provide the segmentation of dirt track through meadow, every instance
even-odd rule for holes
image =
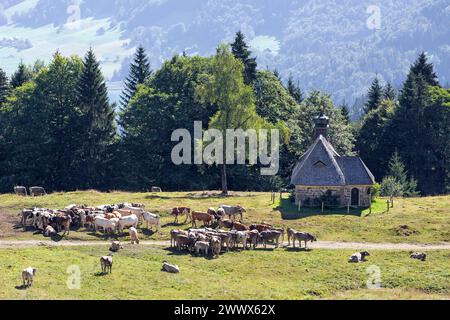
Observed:
[[[450,243],[434,244],[417,244],[395,243],[367,243],[345,242],[319,241],[312,244],[308,244],[308,248],[315,249],[328,249],[332,250],[339,249],[370,250],[396,250],[405,251],[450,250]],[[88,246],[108,246],[112,243],[109,241],[77,241],[63,240],[58,242],[52,241],[26,240],[10,240],[0,241],[0,249],[11,248],[45,247],[65,247]],[[147,246],[170,246],[170,241],[141,241],[140,245]],[[283,244],[287,247],[287,241]]]

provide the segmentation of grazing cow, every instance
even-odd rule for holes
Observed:
[[[47,195],[47,194],[44,188],[40,187],[30,187],[30,196],[34,197],[35,196],[42,196]]]
[[[245,250],[247,249],[247,242],[249,238],[249,234],[245,231],[239,231],[233,230],[231,231],[232,237],[232,246],[233,248],[238,247],[239,243],[242,243],[244,251]]]
[[[15,186],[14,189],[15,194],[19,196],[28,196],[26,187],[22,186]]]
[[[57,234],[55,230],[52,226],[48,225],[45,229],[44,234],[45,237],[49,237],[53,236]]]
[[[53,223],[56,227],[57,232],[64,230],[63,236],[67,235],[65,234],[69,235],[70,231],[70,227],[72,222],[72,219],[70,215],[65,215],[64,213],[60,213],[53,219]]]
[[[250,244],[250,247],[254,246],[253,247],[253,249],[257,249],[256,248],[258,244],[259,238],[259,234],[258,230],[250,230],[246,232],[249,236],[248,242],[246,243]]]
[[[177,245],[177,240],[178,236],[182,235],[187,236],[188,236],[188,232],[183,230],[172,230],[171,233],[171,247],[173,247]]]
[[[210,248],[210,246],[209,242],[203,241],[197,241],[195,244],[195,253],[198,255],[204,252],[205,255],[208,255],[208,252]]]
[[[128,205],[125,206],[119,210],[116,210],[123,215],[122,212],[122,210],[129,211],[131,211],[131,214],[134,214],[138,219],[140,222],[143,217],[144,212],[145,212],[143,207],[136,207]],[[137,203],[136,205],[138,205]]]
[[[221,228],[225,228],[232,229],[233,227],[233,221],[232,221],[228,219],[224,219],[220,221],[219,226]]]
[[[249,228],[240,222],[233,222],[232,227],[233,230],[242,231],[248,231],[249,229]]]
[[[107,213],[103,216],[107,219],[109,220],[113,219],[118,217],[114,214],[112,213],[111,213]],[[121,218],[121,215],[120,216]]]
[[[122,217],[124,217],[132,215],[134,213],[130,210],[120,209],[115,210],[117,211],[112,211],[118,213]]]
[[[110,248],[110,251],[115,252],[117,252],[124,248],[123,247],[119,241],[113,241]]]
[[[219,257],[220,254],[222,249],[221,243],[221,239],[220,237],[213,236],[210,240],[210,246],[212,253],[213,257]]]
[[[123,217],[120,219],[119,220],[118,227],[120,232],[123,232],[123,229],[126,228],[133,227],[137,228],[139,221],[138,217],[134,214],[132,214],[132,215],[124,217]]]
[[[178,207],[172,209],[171,215],[175,216],[174,224],[179,222],[179,216],[181,216],[186,215],[186,219],[184,223],[185,224],[186,224],[189,217],[191,221],[192,220],[191,213],[191,209],[186,207]]]
[[[207,213],[197,212],[199,211],[193,211],[191,217],[192,223],[192,227],[197,227],[197,221],[202,221],[205,226],[209,226],[214,220],[214,216]]]
[[[93,214],[88,214],[87,216],[86,214],[86,219],[85,226],[89,229],[95,229],[95,222],[96,216]]]
[[[236,220],[235,219],[238,214],[240,217],[240,221],[243,221],[243,213],[246,212],[245,208],[244,208],[241,206],[231,206],[221,205],[220,208],[224,210],[225,214],[229,216],[229,220],[230,219]]]
[[[415,252],[410,255],[410,258],[415,259],[421,260],[422,261],[426,261],[427,255],[426,253],[421,253]]]
[[[307,247],[307,243],[310,242],[316,242],[317,240],[317,238],[310,234],[305,232],[299,232],[291,229],[291,235],[293,242],[293,248],[295,248],[295,243],[298,239],[300,248],[301,248],[302,242],[303,240],[305,243],[305,250]],[[289,229],[288,232],[288,242],[290,243],[289,233]]]
[[[348,262],[351,263],[357,263],[364,262],[366,261],[366,257],[371,255],[366,251],[362,252],[359,252],[355,253],[349,257]]]
[[[113,256],[111,255],[107,255],[109,256],[104,256],[100,258],[102,273],[105,274],[110,273],[112,272],[113,260]]]
[[[263,223],[261,224],[254,224],[249,227],[250,230],[258,230],[256,231],[260,232],[268,230],[273,229],[273,226],[268,224]]]
[[[207,212],[209,214],[213,216],[216,221],[220,221],[221,220],[225,217],[225,213],[223,209],[216,210],[213,208],[209,208]]]
[[[193,248],[195,244],[196,240],[195,238],[180,234],[177,238],[177,250],[180,251],[183,249],[187,249],[188,251],[192,252]]]
[[[150,226],[154,226],[156,227],[156,231],[158,231],[160,226],[160,217],[159,215],[147,212],[144,212],[143,217],[143,218],[147,225],[146,228],[149,229],[149,224]]]
[[[176,265],[171,264],[165,261],[164,262],[161,271],[164,271],[170,273],[179,273],[180,271],[179,267]]]
[[[19,215],[21,216],[21,224],[23,227],[27,226],[27,220],[32,219],[33,219],[34,215],[33,214],[33,210],[28,209],[24,209]]]
[[[31,287],[33,283],[34,277],[36,275],[37,269],[35,268],[30,267],[28,268],[23,270],[22,273],[23,287]]]
[[[99,216],[96,216],[94,220],[94,229],[96,232],[98,227],[102,228],[104,233],[105,233],[109,232],[114,233],[117,228],[117,221],[114,219],[109,220],[103,217]]]
[[[159,187],[152,187],[151,192],[154,193],[161,193],[162,191],[163,190]]]
[[[277,230],[267,230],[260,233],[260,238],[263,242],[264,248],[266,248],[268,242],[274,242],[276,248],[280,247],[279,246],[279,241],[282,234],[283,233]]]
[[[141,243],[140,242],[138,235],[138,232],[136,228],[132,227],[129,229],[129,233],[131,240],[131,244],[134,245],[135,243],[137,244]]]
[[[228,252],[231,246],[231,245],[233,238],[231,232],[219,231],[218,236],[221,240],[221,247],[224,247],[226,244],[227,252]]]

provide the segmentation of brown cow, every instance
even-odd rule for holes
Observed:
[[[187,236],[188,236],[188,232],[183,230],[172,230],[170,234],[171,234],[171,247],[177,246],[177,242],[178,236],[182,235]]]
[[[256,248],[258,244],[259,237],[259,233],[258,230],[249,230],[247,232],[249,236],[247,243],[248,244],[250,245],[250,249],[253,245],[253,249],[257,249]]]
[[[233,226],[233,221],[228,219],[223,219],[225,220],[221,220],[219,226],[221,228],[226,228],[231,229]]]
[[[174,223],[178,223],[178,219],[180,215],[181,216],[186,215],[186,219],[184,223],[185,224],[186,224],[189,217],[192,221],[191,213],[191,209],[186,207],[178,207],[172,209],[171,215],[175,216],[175,218]]]
[[[209,226],[214,220],[214,216],[207,213],[200,212],[196,211],[193,211],[191,217],[192,223],[192,227],[197,227],[197,221],[201,221],[203,222],[205,226]]]
[[[183,249],[187,249],[188,251],[192,252],[196,241],[196,239],[192,237],[190,237],[183,235],[179,235],[177,238],[177,250],[180,251]]]
[[[249,229],[249,228],[240,222],[233,222],[232,230],[233,229],[239,231],[248,231]]]
[[[273,228],[274,227],[268,224],[263,223],[261,224],[254,224],[249,227],[250,230],[257,230],[259,232],[265,231],[269,230]]]

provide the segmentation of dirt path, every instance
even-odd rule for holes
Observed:
[[[371,250],[399,250],[410,251],[433,250],[450,250],[450,243],[434,244],[418,244],[396,243],[366,243],[344,242],[319,241],[308,245],[309,248],[324,249],[338,249]],[[112,242],[98,241],[69,241],[63,240],[59,242],[34,240],[12,241],[4,240],[6,241],[0,241],[0,249],[9,248],[20,248],[46,246],[58,247],[89,246],[109,246]],[[142,241],[140,245],[149,246],[170,246],[170,241]]]

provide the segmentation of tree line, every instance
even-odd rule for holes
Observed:
[[[276,71],[259,69],[242,33],[238,32],[233,43],[219,45],[216,54],[210,57],[175,55],[156,70],[152,70],[144,48],[138,47],[118,106],[109,101],[105,81],[93,50],[89,50],[83,59],[77,56],[65,57],[57,51],[48,65],[38,61],[32,67],[21,64],[10,79],[0,68],[0,192],[10,192],[14,185],[40,185],[52,190],[67,191],[81,189],[115,190],[120,189],[135,191],[148,190],[153,186],[159,186],[166,190],[188,190],[227,189],[263,191],[287,187],[293,167],[312,142],[314,117],[323,112],[331,118],[329,139],[340,155],[360,155],[379,181],[384,181],[384,188],[400,188],[403,194],[415,194],[417,188],[422,194],[447,193],[449,188],[450,130],[449,121],[450,91],[440,86],[432,65],[423,53],[413,65],[402,88],[398,94],[390,84],[383,86],[377,78],[369,90],[364,119],[351,123],[346,106],[336,106],[328,94],[315,90],[305,94],[291,75],[285,84]],[[170,138],[174,129],[183,128],[193,132],[194,121],[201,121],[204,129],[213,128],[224,131],[228,128],[279,128],[282,133],[279,175],[261,177],[258,165],[231,166],[210,164],[174,165],[171,160],[171,151],[175,144]]]

